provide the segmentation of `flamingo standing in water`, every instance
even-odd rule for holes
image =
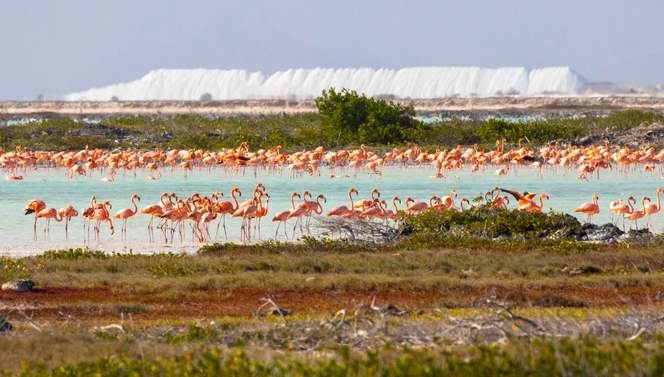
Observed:
[[[505,175],[506,175],[508,170],[509,170],[509,166],[507,165],[505,165],[504,168],[496,170],[494,174],[497,175],[498,175],[498,182],[500,182],[500,176]]]
[[[375,197],[374,199],[374,194],[377,194],[377,198],[380,198],[380,193],[377,189],[373,189],[371,192],[371,200],[367,199],[363,199],[354,204],[354,208],[360,209],[366,207],[368,207],[374,203]]]
[[[592,203],[585,203],[581,206],[574,210],[573,212],[580,212],[585,213],[586,217],[585,221],[592,224],[592,218],[595,214],[599,213],[599,208],[597,200],[598,200],[598,196],[594,193],[593,196]]]
[[[165,206],[164,198],[168,196],[168,193],[163,193],[160,198],[160,204],[156,204],[148,206],[140,211],[141,214],[146,214],[151,216],[148,226],[149,242],[154,242],[154,235],[153,222],[154,218],[163,215]]]
[[[25,211],[25,216],[33,213],[35,214],[34,219],[34,241],[38,240],[37,239],[36,226],[38,217],[37,214],[46,208],[44,201],[38,199],[34,199],[29,202],[23,209],[22,211]]]
[[[660,192],[664,192],[664,189],[660,188],[658,188],[656,194],[657,200],[657,204],[651,203],[645,205],[645,214],[648,215],[648,220],[646,224],[647,229],[649,225],[653,230],[654,233],[654,227],[652,227],[651,220],[651,215],[659,212],[661,208],[660,201],[660,195],[659,197]]]
[[[235,196],[236,191],[240,197],[241,195],[240,191],[237,187],[232,189],[231,194],[234,204],[229,201],[225,201],[218,204],[216,210],[220,217],[221,217],[218,223],[217,229],[216,233],[215,238],[217,238],[219,229],[219,225],[223,223],[223,227],[226,239],[227,239],[227,235],[225,223],[225,214],[232,214],[239,208],[237,200]],[[217,192],[219,194],[223,196],[223,193]]]
[[[638,220],[644,217],[645,215],[645,200],[650,201],[650,198],[644,197],[642,199],[642,209],[638,210],[633,210],[633,208],[631,213],[624,215],[625,219],[629,220],[635,223],[636,225],[636,230],[638,230]],[[630,231],[632,227],[630,223]]]
[[[294,191],[291,196],[291,200],[292,206],[291,210],[287,210],[279,212],[274,216],[271,222],[279,222],[278,226],[275,232],[275,241],[277,238],[278,230],[282,222],[284,223],[284,230],[286,239],[288,239],[287,235],[286,222],[291,211],[295,210],[294,197],[296,196],[300,198],[302,196]],[[352,203],[352,197],[351,199],[351,205]],[[350,189],[353,190],[355,189]]]
[[[107,200],[101,205],[101,209],[95,209],[93,215],[88,218],[90,220],[95,220],[95,232],[96,240],[100,239],[99,235],[101,222],[109,222],[110,229],[112,233],[110,235],[114,234],[114,230],[108,209],[106,207],[112,208],[112,206]],[[96,205],[99,206],[99,204]]]
[[[338,206],[329,211],[326,215],[326,217],[333,216],[342,216],[350,212],[354,207],[354,205],[352,197],[352,193],[358,194],[357,190],[353,188],[351,188],[348,192],[348,196],[350,200],[350,208],[343,205]]]
[[[37,213],[36,217],[40,217],[45,219],[44,236],[45,240],[48,232],[48,237],[50,242],[50,220],[54,218],[57,222],[61,222],[63,219],[62,214],[61,214],[53,208],[42,209],[39,213]],[[60,217],[58,220],[58,215]]]
[[[401,200],[397,197],[395,196],[392,201],[394,207],[394,211],[393,211],[389,209],[384,210],[386,220],[389,219],[396,220],[400,219],[400,215],[398,213],[398,209],[396,203],[396,201],[400,201],[398,202],[401,203]]]
[[[232,217],[242,217],[243,219],[241,229],[241,239],[244,240],[250,239],[250,224],[251,218],[256,217],[256,213],[262,212],[262,205],[261,200],[263,195],[266,195],[262,192],[258,191],[254,197],[254,204],[242,207],[235,211],[232,215]]]
[[[94,207],[96,203],[96,197],[92,195],[91,202],[91,206],[89,207],[84,207],[81,213],[81,215],[84,219],[84,238],[85,236],[85,232],[86,224],[89,220],[87,218],[91,216],[94,212]]]
[[[622,215],[623,218],[623,230],[626,228],[624,223],[626,215],[632,214],[634,210],[632,204],[631,206],[630,201],[637,202],[631,195],[628,199],[628,204],[622,204],[622,199],[618,202],[612,202],[612,206],[609,210],[613,217],[618,212],[618,216],[615,220],[615,226]]]
[[[106,182],[114,182],[114,176],[115,172],[112,168],[109,172],[109,173],[111,177],[110,179],[108,178],[102,178],[101,181]]]
[[[210,201],[207,207],[208,212],[203,214],[202,219],[206,233],[205,235],[207,240],[209,241],[211,237],[209,233],[209,224],[213,221],[218,217],[214,203]],[[216,203],[217,197],[216,193],[210,197],[214,198]]]
[[[131,202],[134,208],[133,211],[129,208],[121,209],[112,219],[122,219],[122,226],[121,233],[126,240],[126,230],[127,222],[128,218],[133,216],[137,214],[138,210],[134,199],[137,199],[140,203],[140,198],[137,194],[133,194],[131,198]]]
[[[78,216],[78,211],[77,211],[73,208],[74,207],[70,205],[68,206],[63,208],[58,211],[65,220],[65,222],[66,240],[68,237],[68,223],[72,217],[74,217]]]

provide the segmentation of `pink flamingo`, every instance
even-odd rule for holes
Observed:
[[[66,240],[68,237],[68,223],[72,217],[74,217],[78,216],[78,211],[77,211],[73,208],[74,207],[70,205],[68,206],[63,208],[58,211],[65,220],[65,222]]]
[[[348,196],[350,200],[351,206],[350,204],[350,208],[343,205],[335,207],[326,214],[326,217],[333,216],[342,216],[350,212],[353,207],[354,209],[354,205],[352,197],[352,193],[358,194],[357,190],[353,188],[351,188],[348,192]]]
[[[599,213],[599,207],[597,202],[598,196],[595,194],[593,194],[593,199],[592,203],[585,203],[581,206],[574,210],[573,212],[581,212],[585,214],[586,216],[586,221],[592,224],[592,218],[595,214]]]
[[[112,219],[122,219],[122,227],[121,234],[126,238],[126,232],[127,222],[128,218],[133,216],[137,214],[138,210],[134,199],[137,199],[140,203],[140,198],[137,194],[133,194],[131,198],[131,202],[134,208],[133,211],[129,208],[121,209]]]
[[[651,220],[651,215],[659,212],[661,208],[660,201],[660,195],[659,197],[660,192],[664,192],[663,188],[658,188],[656,194],[657,200],[657,204],[651,203],[645,205],[645,214],[648,215],[648,220],[646,224],[646,229],[649,225],[654,231],[654,227],[652,227]]]
[[[36,217],[40,217],[45,219],[44,236],[45,240],[48,232],[48,237],[50,242],[50,219],[54,219],[58,222],[62,222],[63,218],[61,214],[53,208],[42,209],[39,213],[37,213]],[[59,220],[57,216],[60,216]]]
[[[273,218],[271,221],[272,222],[278,221],[279,223],[277,228],[275,232],[275,240],[276,240],[278,232],[278,230],[282,222],[284,223],[284,230],[286,238],[287,240],[286,222],[291,211],[295,209],[294,198],[296,196],[300,198],[301,198],[301,195],[295,192],[293,192],[291,196],[292,209],[283,211],[277,213]],[[352,204],[352,200],[351,198],[351,202]]]

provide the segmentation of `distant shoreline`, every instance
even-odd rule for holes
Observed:
[[[167,117],[180,114],[192,114],[216,117],[236,116],[240,117],[285,116],[317,113],[317,109],[313,100],[276,100],[180,101],[87,101],[79,102],[57,101],[0,101],[0,120],[38,119],[70,117],[76,119],[98,119],[133,116]],[[569,116],[585,113],[591,113],[595,115],[608,114],[616,110],[636,109],[664,114],[664,97],[655,96],[503,96],[502,97],[419,99],[395,99],[394,102],[414,106],[418,116],[442,118],[456,117],[529,116]]]

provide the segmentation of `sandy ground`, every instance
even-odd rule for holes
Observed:
[[[15,119],[25,117],[80,116],[157,115],[190,114],[206,114],[223,116],[244,115],[254,116],[267,115],[281,115],[315,113],[317,109],[313,100],[296,101],[292,100],[229,100],[227,101],[111,101],[107,102],[23,101],[8,101],[0,102],[0,117]],[[664,96],[540,96],[534,97],[506,96],[504,97],[420,99],[402,99],[394,101],[407,105],[413,105],[418,114],[424,115],[450,111],[471,111],[531,110],[540,111],[589,109],[594,110],[618,110],[632,108],[664,112]]]

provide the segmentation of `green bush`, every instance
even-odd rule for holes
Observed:
[[[544,143],[548,140],[583,136],[588,133],[583,127],[572,124],[553,124],[539,121],[521,122],[509,122],[501,120],[489,119],[477,132],[479,138],[483,141],[489,143],[504,139],[508,142],[512,143],[516,142],[521,138],[526,138],[531,142],[538,144]]]
[[[385,101],[358,95],[356,91],[350,91],[344,88],[340,92],[336,92],[333,87],[327,91],[323,91],[322,95],[315,100],[319,112],[324,118],[323,124],[329,131],[332,137],[346,143],[388,144],[402,143],[415,140],[418,134],[426,131],[430,128],[414,118],[415,112],[413,107]]]
[[[570,228],[571,233],[576,233],[581,229],[581,225],[576,218],[567,214],[551,212],[547,213],[538,213],[515,210],[500,210],[485,206],[481,206],[477,208],[472,208],[464,212],[452,211],[438,211],[431,209],[426,212],[407,217],[406,222],[415,234],[422,234],[437,233],[443,235],[451,230],[456,230],[456,235],[493,238],[499,236],[531,238],[540,238],[551,234],[563,228]]]
[[[31,276],[31,275],[26,264],[23,260],[19,260],[4,256],[0,256],[0,284],[10,280],[17,279],[27,278]]]

